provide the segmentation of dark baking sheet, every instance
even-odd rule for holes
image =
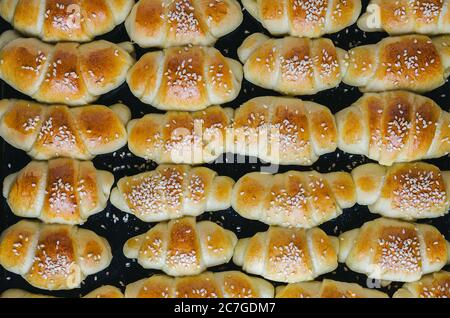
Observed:
[[[122,288],[127,284],[149,276],[157,271],[144,269],[134,261],[125,258],[122,252],[122,246],[128,238],[147,231],[154,224],[144,223],[131,215],[121,212],[109,203],[105,211],[92,217],[82,227],[89,229],[106,238],[112,247],[113,257],[111,265],[104,271],[87,278],[79,290],[47,292],[34,288],[18,275],[13,274],[0,267],[0,292],[10,288],[20,288],[29,291],[64,297],[77,297],[105,284],[109,284]],[[124,176],[154,169],[157,165],[134,156],[126,147],[116,152],[95,158],[94,163],[97,168],[108,170],[114,173],[116,180]],[[260,231],[264,231],[269,227],[262,223],[242,218],[231,209],[225,211],[206,213],[200,216],[199,220],[211,220],[235,232],[240,238],[251,236]],[[280,166],[278,172],[293,170],[316,170],[320,172],[339,171],[350,171],[355,167],[363,163],[370,162],[365,157],[337,152],[323,156],[311,167],[289,166]],[[342,84],[338,88],[319,93],[313,96],[302,96],[303,99],[317,102],[327,106],[335,113],[353,103],[362,95],[357,88]],[[357,205],[344,211],[343,215],[320,226],[324,230],[331,235],[337,235],[343,232],[361,226],[364,222],[378,217],[368,212],[367,207]],[[244,11],[244,22],[236,31],[219,40],[215,46],[226,56],[237,59],[237,48],[250,33],[261,32],[268,34],[261,25]],[[111,105],[120,101],[129,106],[134,118],[141,118],[145,113],[161,112],[150,106],[142,103],[132,95],[125,83],[119,88],[97,100],[99,104]],[[0,139],[0,183],[6,176],[23,168],[31,160],[24,152],[16,149]],[[387,35],[383,33],[364,33],[354,25],[345,30],[327,37],[331,38],[337,46],[346,49],[359,45],[375,43]],[[245,174],[269,166],[252,158],[245,158],[245,163],[217,163],[204,165],[223,175],[230,176],[236,180]],[[225,105],[236,108],[244,102],[253,97],[268,95],[276,96],[278,93],[258,87],[244,80],[241,92],[237,99]],[[341,263],[336,271],[317,279],[328,278],[349,282],[356,282],[366,287],[368,284],[366,276],[352,272]],[[12,214],[5,199],[1,196],[0,232],[21,220]],[[448,81],[444,86],[425,95],[432,98],[445,110],[449,110],[450,98]],[[421,221],[435,225],[450,241],[450,215],[441,218]],[[123,24],[108,34],[99,38],[118,43],[129,40]],[[1,81],[0,92],[1,98],[30,98],[16,91]],[[450,170],[449,156],[430,161],[445,170]],[[213,271],[240,269],[231,263],[213,268]],[[1,34],[12,27],[1,19],[0,26]],[[401,284],[392,284],[383,290],[392,294]],[[137,59],[149,50],[144,50],[135,45]],[[363,0],[365,9],[369,0]]]

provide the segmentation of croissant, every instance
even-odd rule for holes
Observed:
[[[233,144],[227,145],[227,151],[245,156],[246,155],[258,157],[267,162],[290,165],[312,165],[320,155],[336,151],[337,142],[337,131],[334,117],[328,108],[315,103],[292,98],[274,97],[258,97],[248,101],[235,111],[233,127],[234,135]]]
[[[164,47],[188,45],[188,44],[209,46],[214,44],[217,39],[235,30],[243,22],[243,15],[239,3],[234,0],[177,0],[173,1],[155,0],[139,0],[131,12],[125,23],[126,28],[131,39],[142,47]]]
[[[350,174],[342,172],[337,172],[325,174],[321,174],[314,171],[306,172],[290,171],[285,173],[273,175],[256,172],[250,173],[244,176],[238,181],[233,189],[232,198],[232,206],[234,210],[244,217],[249,219],[258,220],[267,224],[289,227],[309,228],[317,226],[342,214],[342,210],[353,206],[356,202],[355,186]]]
[[[124,298],[123,293],[117,288],[113,286],[106,285],[96,289],[83,297],[84,298]],[[24,290],[15,289],[11,289],[4,292],[0,295],[0,298],[17,298],[15,299],[24,298],[55,298],[47,295],[37,294],[31,293]]]
[[[359,284],[342,282],[326,279],[322,280],[324,281],[305,282],[286,285],[277,287],[276,292],[276,298],[390,298],[387,294],[379,291],[361,287]]]
[[[163,165],[150,172],[146,172],[130,177],[126,177],[119,180],[117,187],[112,190],[111,203],[116,207],[121,210],[134,215],[145,222],[156,222],[174,219],[184,216],[197,216],[206,211],[216,211],[228,209],[231,205],[231,193],[234,182],[231,178],[218,176],[216,172],[207,168],[201,167],[192,168],[184,165]]]
[[[450,114],[444,111],[431,99],[411,93],[399,91],[375,94],[366,94],[351,106],[341,111],[336,114],[336,121],[338,129],[338,148],[349,153],[364,155],[384,165],[391,165],[396,162],[407,162],[444,156],[450,152]]]
[[[243,267],[243,270],[251,274],[256,274],[273,281],[292,283],[311,280],[321,275],[332,271],[337,268],[338,239],[335,237],[327,236],[320,228],[315,228],[307,230],[301,229],[289,228],[270,227],[268,231],[259,233],[250,238],[240,239],[236,246],[233,258],[233,262],[237,265]]]
[[[243,0],[242,3],[246,10],[257,20],[272,34],[277,35],[288,34],[299,37],[319,37],[325,34],[337,32],[355,23],[361,11],[361,0],[294,0],[284,1],[262,0]]]
[[[126,287],[125,298],[273,298],[274,294],[274,287],[268,282],[263,279],[249,276],[237,271],[217,272],[219,273],[206,272],[196,276],[180,277],[175,278],[163,275],[154,275],[149,278],[143,279],[131,284]]]
[[[163,271],[167,274],[173,276],[197,275],[204,271],[206,268],[227,263],[232,257],[234,248],[237,242],[236,235],[232,232],[227,230],[212,222],[204,221],[197,223],[193,217],[185,217],[165,223],[160,223],[155,226],[146,233],[140,235],[132,238],[127,241],[124,246],[123,251],[126,257],[132,259],[137,259],[138,263],[145,268],[150,269],[158,269]]]
[[[450,273],[445,271],[441,271],[439,272],[427,275],[417,282],[405,283],[402,288],[401,288],[394,293],[393,298],[450,298]]]
[[[385,167],[374,164],[367,164],[358,167],[351,172],[356,186],[357,200],[358,204],[364,205],[368,205],[371,212],[387,217],[409,220],[441,217],[448,213],[450,206],[450,172],[441,172],[436,166],[425,163],[419,162],[415,163],[396,164],[390,167]]]
[[[46,223],[83,224],[90,216],[100,212],[105,209],[114,180],[114,176],[106,171],[96,170],[92,162],[82,162],[71,159],[57,159],[46,162],[33,161],[20,171],[6,177],[3,183],[3,195],[6,199],[13,213],[19,217],[38,218]]]
[[[118,45],[105,41],[97,41],[81,45],[74,43],[59,43],[55,46],[41,42],[33,38],[21,38],[13,31],[7,31],[0,36],[0,78],[17,90],[41,102],[48,103],[61,103],[71,105],[84,105],[94,101],[101,95],[109,92],[118,87],[125,82],[127,71],[135,61],[129,54],[134,51],[130,42]]]
[[[21,100],[0,100],[0,136],[13,146],[25,151],[33,158],[39,160],[46,160],[57,157],[70,157],[82,160],[89,160],[98,155],[115,151],[126,145],[127,141],[126,123],[130,120],[131,115],[130,111],[126,106],[119,104],[109,107],[97,105],[70,108],[61,105],[49,106]]]
[[[149,114],[140,119],[132,120],[128,125],[128,146],[131,152],[137,156],[152,160],[158,163],[173,163],[200,164],[214,161],[225,151],[227,131],[233,117],[233,110],[230,108],[222,108],[218,106],[213,106],[202,111],[192,112],[168,112],[165,114]]]
[[[448,70],[450,66],[450,35],[431,38],[423,35],[406,35],[402,36],[385,38],[376,44],[362,46],[351,49],[348,53],[348,67],[343,78],[343,83],[353,86],[359,87],[362,92],[368,92],[394,90],[400,90],[404,89],[421,93],[430,91],[443,85],[449,74]]]
[[[132,93],[143,102],[162,110],[179,110],[192,111],[201,110],[211,105],[229,102],[235,99],[240,91],[242,79],[242,67],[239,62],[223,56],[217,49],[210,47],[174,47],[160,51],[156,51],[145,54],[129,71],[127,81]]]
[[[0,0],[0,16],[11,24],[20,32],[32,36],[39,37],[45,41],[72,41],[81,42],[90,41],[95,37],[106,33],[114,29],[114,27],[122,23],[128,15],[134,2],[133,0],[99,0],[93,1],[71,0],[48,0],[44,1],[16,0]]]
[[[77,289],[86,276],[96,274],[109,266],[112,258],[110,246],[105,239],[88,230],[66,225],[50,225],[28,221],[21,221],[3,232],[0,238],[0,265],[10,272],[21,275],[31,285],[41,289],[52,290]]]
[[[93,291],[84,296],[83,298],[98,298],[96,299],[103,298],[124,298],[124,295],[121,290],[116,287],[107,285],[96,289]]]
[[[430,225],[411,223],[385,218],[380,218],[373,221],[367,222],[360,228],[349,231],[340,235],[340,241],[339,262],[344,263],[353,271],[365,274],[371,278],[389,281],[410,282],[419,280],[422,275],[438,271],[445,266],[450,258],[450,245],[436,228]]]
[[[392,35],[417,33],[428,34],[441,34],[450,33],[450,17],[448,13],[450,8],[450,1],[446,0],[398,0],[394,1],[390,0],[372,0],[367,8],[366,13],[363,14],[358,21],[358,27],[366,32],[385,31]]]
[[[306,38],[287,37],[280,39],[272,39],[260,33],[256,33],[246,38],[238,50],[238,57],[244,65],[244,77],[253,84],[289,95],[312,95],[324,90],[337,87],[340,83],[346,71],[346,51],[335,47],[331,40],[323,38],[313,40]]]

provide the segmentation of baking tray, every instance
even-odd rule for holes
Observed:
[[[109,241],[113,255],[112,263],[106,270],[88,277],[78,290],[49,292],[34,288],[18,275],[13,274],[0,267],[0,293],[10,288],[18,288],[40,293],[63,297],[77,297],[105,284],[111,284],[124,290],[124,286],[137,280],[150,276],[158,271],[143,269],[136,261],[125,258],[122,252],[123,245],[128,238],[145,232],[155,224],[143,222],[131,215],[121,212],[109,203],[105,211],[90,218],[82,227],[92,230]],[[96,168],[108,170],[114,173],[116,181],[127,175],[133,175],[143,171],[155,169],[156,164],[134,156],[125,147],[115,153],[98,156],[93,160]],[[293,170],[316,170],[320,172],[341,171],[350,171],[355,167],[371,161],[362,156],[352,155],[338,151],[322,156],[312,167],[290,166],[279,166],[278,173]],[[197,220],[211,220],[236,233],[239,238],[251,236],[258,232],[267,230],[268,226],[257,221],[244,219],[231,209],[225,211],[204,213]],[[337,88],[328,90],[312,96],[301,96],[305,100],[310,100],[328,106],[334,113],[350,105],[363,95],[356,88],[342,84]],[[357,205],[344,211],[343,215],[320,226],[327,234],[336,235],[348,230],[359,227],[365,222],[378,217],[368,211],[367,207]],[[226,56],[237,59],[237,49],[245,38],[256,31],[268,34],[259,23],[244,11],[244,21],[236,31],[220,39],[215,46]],[[130,93],[129,87],[125,84],[101,98],[95,103],[107,105],[122,102],[130,107],[133,118],[139,118],[148,113],[161,112],[156,109],[141,102]],[[354,25],[336,34],[327,36],[339,47],[346,49],[360,45],[375,43],[388,35],[384,33],[364,33]],[[0,183],[4,177],[21,169],[31,160],[24,152],[16,149],[0,139]],[[247,173],[267,169],[269,165],[252,158],[242,158],[237,162],[241,162],[245,159],[245,163],[212,163],[205,166],[236,180]],[[365,275],[353,273],[341,263],[336,271],[319,277],[358,283],[365,287],[376,286],[377,282],[368,282]],[[253,97],[268,95],[279,96],[276,92],[260,88],[244,80],[240,94],[234,101],[224,105],[235,108]],[[450,82],[426,95],[434,100],[445,110],[449,111],[450,97]],[[12,214],[5,199],[1,196],[0,232],[21,220]],[[106,35],[98,38],[117,43],[129,40],[123,23]],[[444,217],[420,222],[434,224],[450,241],[450,214]],[[13,98],[30,99],[1,81],[0,98]],[[447,156],[436,160],[426,160],[444,170],[450,170],[450,160]],[[239,268],[231,263],[211,268],[212,272],[239,269]],[[394,283],[381,289],[391,295],[401,284]],[[1,34],[12,27],[1,19],[0,26]],[[135,45],[137,59],[150,50],[142,49]],[[363,0],[363,11],[369,0]],[[238,157],[227,154],[228,159]]]

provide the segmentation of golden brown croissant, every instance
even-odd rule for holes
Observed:
[[[336,114],[336,121],[338,129],[338,148],[349,153],[364,155],[384,165],[391,165],[396,162],[407,162],[444,156],[450,152],[450,114],[444,111],[431,99],[412,93],[400,91],[381,93],[367,93],[351,106],[341,111]]]
[[[217,49],[210,47],[196,47],[175,47],[166,49],[162,51],[156,51],[145,54],[129,71],[127,81],[132,93],[143,102],[163,110],[177,110],[194,111],[204,109],[209,106],[221,104],[234,100],[239,93],[243,76],[241,64],[237,61],[223,56]]]
[[[225,151],[227,131],[233,118],[233,109],[229,108],[223,108],[219,106],[213,106],[201,111],[193,112],[177,112],[173,111],[162,114],[150,114],[146,115],[142,118],[133,120],[128,124],[128,145],[131,152],[140,157],[160,163],[174,163],[199,164],[213,161],[219,157]]]
[[[353,206],[356,202],[356,196],[355,187],[350,174],[342,172],[337,172],[326,174],[321,174],[315,171],[307,172],[290,171],[285,173],[273,175],[256,172],[245,175],[238,181],[233,189],[232,200],[233,209],[245,218],[258,220],[268,224],[290,227],[310,228],[319,225],[340,215],[343,209]]]
[[[134,7],[125,24],[129,35],[132,40],[142,47],[164,47],[188,45],[188,44],[209,46],[214,44],[217,39],[233,31],[241,24],[243,17],[239,3],[235,0],[177,0],[173,1],[157,0],[139,0]]]
[[[320,91],[336,87],[339,85],[347,70],[346,58],[347,52],[334,46],[332,41],[325,38],[315,39],[288,37],[277,39],[272,39],[261,33],[255,33],[246,38],[238,50],[239,58],[244,65],[244,73],[246,79],[256,85],[290,95],[313,95]]]
[[[317,228],[306,230],[303,229],[270,227],[268,231],[259,233],[252,237],[244,239],[240,239],[236,246],[233,258],[233,262],[237,265],[243,267],[243,270],[251,274],[260,275],[267,279],[280,282],[293,283],[311,280],[323,274],[333,271],[338,266],[337,259],[338,248],[339,243],[336,237],[327,236],[321,229]]]
[[[52,290],[58,290],[78,288],[86,276],[96,274],[109,266],[112,258],[110,246],[105,239],[88,230],[66,225],[51,225],[28,221],[21,221],[3,232],[0,238],[0,263],[6,270],[20,275],[33,286],[41,289]]]
[[[152,171],[143,173],[130,177],[121,178],[118,182],[117,187],[113,189],[111,196],[111,204],[123,211],[134,215],[145,222],[156,222],[174,219],[184,216],[197,216],[206,211],[214,211],[225,210],[231,206],[231,195],[234,182],[230,177],[218,176],[215,171],[202,167],[191,167],[183,165],[161,165]]]
[[[372,278],[390,281],[411,282],[419,280],[423,275],[441,270],[450,261],[450,243],[446,241],[444,236],[432,225],[411,223],[385,218],[380,218],[373,221],[367,222],[360,228],[343,233],[339,238],[339,262],[344,263],[353,271],[365,274]]]
[[[53,45],[45,43],[33,38],[21,38],[13,31],[7,31],[0,36],[0,78],[17,90],[41,102],[48,103],[59,103],[71,105],[84,105],[94,101],[101,95],[108,93],[125,82],[127,73],[135,60],[129,54],[134,51],[131,43],[123,43],[118,45],[102,40],[85,44],[71,43],[66,42]]]
[[[3,195],[6,199],[13,213],[21,217],[38,218],[47,223],[76,224],[82,224],[91,216],[102,211],[106,207],[111,188],[114,182],[114,176],[106,171],[96,170],[91,162],[82,162],[71,159],[57,159],[46,162],[33,161],[20,171],[6,177],[3,183]]]
[[[72,108],[60,105],[49,106],[21,100],[0,100],[0,136],[12,145],[27,152],[33,158],[39,160],[46,160],[58,157],[70,157],[82,160],[92,159],[97,155],[112,152],[126,145],[127,141],[127,133],[125,127],[131,116],[130,110],[126,106],[119,104],[109,107],[95,105]]]
[[[365,12],[358,21],[358,27],[366,32],[385,31],[392,35],[416,33],[427,34],[446,34],[450,33],[450,0],[371,0]]]
[[[266,28],[271,33],[275,35],[289,34],[293,36],[302,37],[319,37],[325,34],[337,32],[355,23],[361,11],[361,0],[285,0],[281,1],[267,0],[243,0],[242,2],[246,10]]]
[[[368,205],[371,212],[380,214],[385,217],[398,218],[409,220],[440,217],[448,213],[450,206],[450,172],[444,171],[441,172],[438,167],[425,163],[418,162],[412,163],[396,164],[390,167],[386,167],[375,164],[368,164],[360,166],[353,170],[352,174],[355,184],[358,204],[364,205]]]
[[[0,16],[4,19],[12,24],[21,33],[41,38],[45,41],[71,41],[80,42],[89,41],[99,35],[104,34],[110,31],[116,26],[122,23],[128,15],[134,2],[133,0],[91,0],[87,1],[79,0],[47,0],[43,1],[35,0],[0,0]]]
[[[425,276],[420,280],[416,282],[406,283],[403,286],[403,287],[396,291],[392,298],[450,298],[450,273],[445,271],[440,271],[435,273],[429,274]]]
[[[348,52],[347,70],[342,80],[346,84],[359,87],[362,92],[372,92],[392,90],[408,90],[418,92],[427,92],[443,85],[449,75],[450,61],[450,36],[446,35],[432,38],[422,35],[406,35],[402,36],[385,38],[376,44],[360,46],[352,49]]]
[[[179,277],[175,278],[163,275],[154,275],[149,278],[143,279],[128,285],[125,292],[125,298],[273,298],[274,294],[274,287],[268,282],[260,278],[252,277],[237,271],[228,271],[215,273],[207,272],[195,276]]]
[[[159,223],[146,233],[137,236],[129,239],[125,244],[123,250],[124,254],[127,258],[136,259],[144,268],[153,269],[159,269],[172,276],[178,276],[195,275],[199,274],[207,268],[227,263],[232,257],[234,248],[237,242],[236,236],[233,232],[229,231],[210,221],[204,221],[197,223],[193,217],[184,217],[184,218],[173,220],[167,223]]]
[[[276,298],[389,298],[388,294],[372,289],[364,288],[357,284],[324,279],[323,281],[306,282],[290,284],[286,286],[279,286],[276,290]]]
[[[84,296],[83,298],[124,298],[123,293],[117,288],[113,286],[106,285],[96,289]],[[55,298],[47,295],[37,294],[31,293],[24,290],[14,289],[10,289],[3,292],[0,296],[0,298],[14,298],[18,299],[23,298]]]
[[[226,138],[231,142],[227,147],[227,152],[258,157],[264,161],[279,164],[311,165],[317,160],[319,156],[336,150],[337,142],[337,130],[334,117],[327,107],[311,102],[298,99],[271,96],[254,98],[246,102],[235,111],[232,138]]]

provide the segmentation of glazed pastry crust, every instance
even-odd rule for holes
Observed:
[[[21,275],[31,285],[38,288],[48,290],[65,290],[78,288],[86,276],[96,274],[109,266],[112,258],[111,250],[108,242],[91,231],[67,225],[51,225],[28,221],[21,221],[3,232],[0,238],[0,264],[7,270],[13,273]]]
[[[243,17],[239,3],[234,0],[183,0],[177,1],[155,0],[140,0],[135,5],[125,24],[129,35],[132,40],[142,47],[160,47],[181,46],[190,44],[195,45],[210,46],[214,44],[217,39],[233,31],[242,23]]]
[[[160,223],[155,226],[146,233],[140,235],[129,239],[125,244],[123,250],[124,254],[127,258],[136,259],[141,266],[148,269],[158,269],[164,271],[167,275],[178,276],[197,275],[204,271],[206,268],[227,263],[232,257],[234,248],[237,242],[236,236],[233,232],[229,231],[210,221],[204,221],[196,223],[195,218],[191,217],[186,217],[165,223]]]
[[[233,209],[246,218],[258,220],[270,225],[277,225],[287,227],[309,228],[317,226],[342,214],[343,209],[351,207],[356,203],[356,196],[355,187],[350,174],[341,172],[321,174],[314,171],[308,172],[289,171],[283,174],[270,175],[270,174],[254,172],[240,178],[233,189],[232,202]]]
[[[337,32],[355,23],[361,11],[361,0],[285,0],[281,1],[265,0],[243,0],[242,2],[246,10],[268,30],[271,34],[278,35],[288,34],[292,36],[316,38],[326,34]]]
[[[252,277],[237,271],[230,271],[214,273],[207,272],[194,276],[172,278],[164,275],[154,275],[149,278],[140,280],[127,286],[125,293],[126,298],[272,298],[274,295],[274,287],[268,282],[260,278]]]
[[[47,42],[69,41],[78,42],[86,42],[90,41],[95,37],[107,33],[123,22],[128,15],[134,2],[133,0],[91,0],[87,1],[79,0],[0,0],[0,16],[7,21],[12,24],[15,29],[24,34],[40,38]]]
[[[388,294],[375,290],[361,287],[359,284],[342,282],[326,279],[321,282],[307,282],[291,284],[277,287],[276,292],[276,298],[389,298]]]
[[[260,275],[267,279],[280,282],[293,283],[312,280],[321,275],[332,271],[337,268],[337,261],[338,241],[336,237],[327,236],[320,228],[314,228],[309,230],[290,228],[270,227],[267,232],[261,232],[250,238],[240,239],[235,249],[233,261],[237,266],[242,266],[243,270],[251,274]]]
[[[156,51],[145,54],[131,69],[128,74],[127,81],[132,93],[143,102],[162,110],[174,110],[195,111],[204,109],[212,105],[217,105],[232,101],[236,98],[240,91],[242,79],[242,67],[239,62],[223,56],[217,49],[210,47],[195,46],[193,47],[173,47],[160,51]]]
[[[133,57],[129,54],[134,51],[130,42],[117,45],[103,40],[87,43],[82,45],[70,42],[63,42],[53,45],[45,43],[33,38],[20,38],[18,34],[13,31],[7,31],[0,36],[0,78],[17,90],[43,103],[59,103],[74,106],[87,104],[97,100],[99,96],[107,93],[118,87],[125,82],[127,73],[134,62]]]
[[[111,188],[114,182],[114,176],[106,171],[96,170],[91,162],[83,162],[70,159],[57,159],[46,162],[33,161],[20,171],[6,177],[3,183],[3,195],[6,199],[13,213],[20,217],[37,218],[47,223],[73,224],[82,224],[91,216],[102,211],[106,207]]]
[[[336,114],[336,122],[338,130],[338,148],[349,153],[365,155],[371,159],[377,161],[381,164],[389,166],[397,162],[408,162],[441,157],[450,152],[450,113],[443,111],[432,99],[405,91],[394,91],[381,93],[367,93],[352,105]]]
[[[159,165],[156,170],[139,174],[135,176],[120,179],[116,188],[112,190],[111,200],[112,204],[123,211],[134,215],[146,222],[155,222],[178,218],[184,216],[197,216],[206,211],[214,211],[225,210],[231,206],[231,195],[234,182],[231,178],[218,176],[215,171],[202,167],[192,167],[181,165]]]
[[[448,263],[449,255],[449,244],[438,230],[432,225],[411,223],[385,218],[380,218],[373,221],[367,222],[360,228],[343,233],[339,237],[339,262],[344,263],[353,271],[365,274],[371,278],[380,279],[388,281],[411,282],[419,280],[423,275],[438,271]]]
[[[117,104],[109,107],[98,105],[91,105],[73,108],[61,105],[50,106],[22,100],[6,100],[0,100],[0,136],[16,148],[26,151],[32,158],[39,160],[47,160],[59,157],[66,157],[84,160],[92,159],[97,155],[113,152],[125,146],[127,142],[127,135],[126,126],[131,116],[130,110],[122,104]]]

